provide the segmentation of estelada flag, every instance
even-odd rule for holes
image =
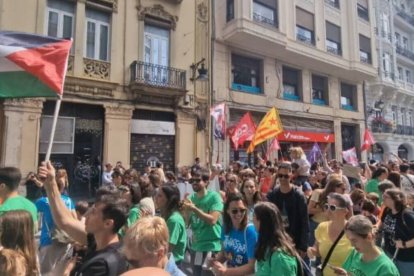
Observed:
[[[216,139],[220,139],[224,140],[225,139],[226,129],[226,107],[225,103],[221,103],[214,106],[210,109],[210,113],[213,118],[214,118],[214,122],[215,122],[213,130],[213,134]]]
[[[371,146],[375,144],[376,143],[371,132],[367,129],[365,129],[364,136],[363,144],[361,148],[361,152],[367,150],[371,148]]]
[[[359,164],[357,156],[355,147],[352,148],[342,152],[343,159],[348,163],[354,166],[357,166]]]
[[[269,139],[276,137],[279,133],[283,132],[283,128],[278,112],[274,106],[272,109],[268,111],[266,115],[264,116],[256,130],[255,134],[249,147],[247,150],[247,154],[253,152],[255,146]]]
[[[6,31],[0,31],[0,98],[48,97],[55,97],[62,96],[65,77],[70,48],[72,44],[72,40],[66,40],[25,33]]]
[[[235,150],[237,150],[239,145],[244,145],[242,144],[246,141],[251,141],[254,135],[256,130],[256,126],[251,116],[250,111],[243,115],[243,116],[235,127],[233,134],[231,137]]]

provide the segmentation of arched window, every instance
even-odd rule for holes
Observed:
[[[401,145],[398,148],[398,157],[402,159],[408,159],[408,150],[405,146]]]

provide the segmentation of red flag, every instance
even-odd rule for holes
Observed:
[[[369,150],[373,144],[374,145],[376,143],[371,132],[367,129],[365,129],[364,136],[363,144],[361,148],[361,152],[367,150]]]
[[[231,139],[235,148],[235,150],[237,150],[239,145],[241,145],[246,141],[251,141],[253,137],[256,130],[256,126],[252,119],[250,112],[247,112],[241,119],[237,125],[235,126],[233,136],[232,134]]]

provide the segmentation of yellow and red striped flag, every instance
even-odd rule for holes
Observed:
[[[256,130],[256,131],[248,149],[247,148],[247,153],[253,152],[255,146],[267,140],[275,137],[283,131],[283,127],[280,119],[279,114],[275,107],[268,111],[266,115],[264,116]]]

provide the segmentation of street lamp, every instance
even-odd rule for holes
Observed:
[[[206,58],[202,58],[199,62],[195,63],[193,63],[190,67],[192,71],[192,77],[189,79],[194,82],[196,80],[203,81],[207,81],[208,79],[208,69],[205,68],[205,63],[204,65],[205,59]],[[196,74],[198,70],[198,75],[196,78]],[[200,64],[202,66],[199,68]]]

